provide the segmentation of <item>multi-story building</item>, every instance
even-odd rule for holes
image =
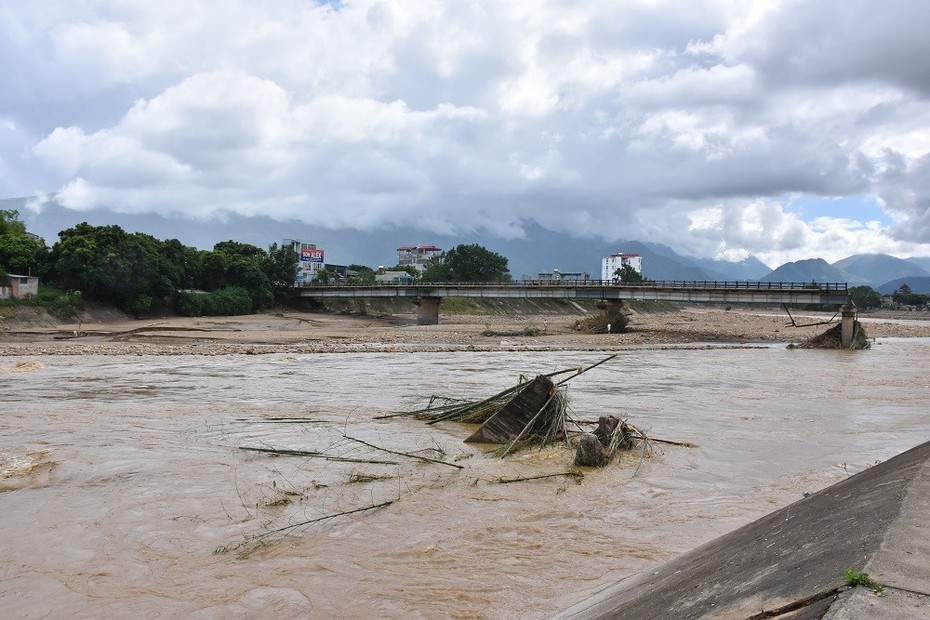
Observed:
[[[299,286],[304,283],[312,282],[316,278],[317,274],[324,267],[324,251],[314,244],[298,240],[285,239],[282,245],[293,247],[299,258],[295,284]]]
[[[425,270],[430,260],[439,256],[442,254],[442,249],[432,245],[422,245],[418,246],[404,246],[397,248],[397,264],[401,266],[411,265],[421,272]]]
[[[535,281],[550,283],[564,282],[568,283],[577,282],[588,282],[590,278],[589,273],[580,271],[578,272],[564,272],[555,268],[552,272],[541,272],[537,274]],[[523,280],[530,280],[530,278],[525,276]]]
[[[616,277],[616,270],[629,266],[636,270],[638,273],[642,274],[642,258],[639,254],[621,253],[616,253],[602,259],[602,272],[601,281],[613,281]]]

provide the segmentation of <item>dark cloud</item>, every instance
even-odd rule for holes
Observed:
[[[422,4],[368,0],[333,4],[285,0],[266,6],[230,1],[219,14],[212,4],[174,0],[136,5],[100,0],[80,5],[24,3],[0,12],[0,53],[17,60],[0,66],[0,122],[16,147],[0,147],[0,188],[12,195],[55,193],[67,208],[185,215],[205,221],[224,212],[372,231],[416,225],[443,234],[482,232],[518,239],[530,221],[573,235],[612,239],[646,237],[696,254],[735,257],[756,253],[773,265],[798,254],[842,257],[868,247],[914,254],[930,241],[925,160],[930,150],[930,105],[926,100],[930,45],[920,28],[930,21],[930,5],[918,2],[787,2],[768,5],[719,1],[501,3],[486,1]],[[842,218],[806,221],[791,209],[795,195],[829,199],[850,194],[875,196],[900,224],[894,230]]]

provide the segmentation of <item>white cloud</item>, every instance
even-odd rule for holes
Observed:
[[[242,0],[141,3],[95,0],[85,3],[18,3],[0,8],[0,54],[18,60],[0,66],[4,119],[29,137],[16,160],[0,150],[3,189],[21,194],[60,192],[60,200],[75,209],[101,204],[120,211],[172,213],[204,218],[228,212],[298,219],[336,228],[425,227],[447,234],[483,230],[518,238],[527,220],[577,235],[655,240],[705,255],[739,257],[751,252],[772,261],[877,248],[908,250],[930,240],[930,188],[925,180],[930,138],[930,44],[921,29],[930,17],[930,4],[893,0],[879,6],[865,0],[777,3],[665,0],[614,3],[597,0],[502,3],[494,1],[347,0],[336,7],[299,0],[257,4]],[[782,203],[784,195],[835,196],[873,193],[896,222],[891,228],[839,218],[806,222]]]

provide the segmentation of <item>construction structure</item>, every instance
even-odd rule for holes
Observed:
[[[442,249],[433,245],[420,245],[416,246],[402,246],[397,249],[397,266],[411,266],[422,272],[424,271],[431,260],[439,257],[442,253]]]

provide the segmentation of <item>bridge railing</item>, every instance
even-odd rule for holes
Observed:
[[[758,291],[814,291],[844,293],[848,292],[848,284],[844,282],[770,282],[748,281],[721,281],[651,280],[635,283],[595,280],[550,280],[525,280],[506,282],[433,282],[411,281],[365,283],[349,283],[341,281],[297,283],[294,288],[367,288],[408,287],[412,286],[423,287],[479,288],[490,287],[565,287],[569,288],[590,287],[642,288],[747,290]]]

